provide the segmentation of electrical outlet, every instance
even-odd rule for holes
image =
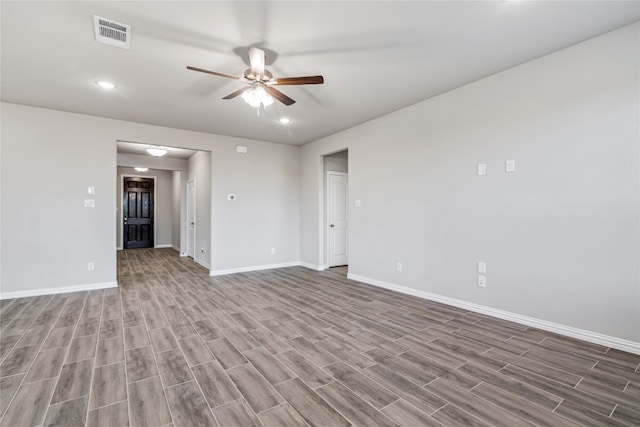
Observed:
[[[397,262],[396,267],[396,268],[398,272],[402,272],[402,264],[401,262]]]
[[[275,248],[271,248],[270,252],[271,252],[272,255],[276,253],[276,249]]]
[[[478,279],[477,283],[478,287],[486,288],[486,277],[482,275],[478,275]]]
[[[95,268],[94,262],[88,262],[87,266],[88,270],[89,271],[93,271]]]

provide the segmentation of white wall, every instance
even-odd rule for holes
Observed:
[[[635,24],[517,67],[302,147],[301,158],[301,260],[311,265],[323,266],[320,225],[322,174],[321,154],[349,148],[350,200],[362,199],[362,208],[350,207],[350,274],[380,284],[398,285],[425,295],[433,294],[634,342],[640,342],[640,279],[639,78],[639,25]],[[476,287],[478,260],[488,262],[487,288]],[[514,158],[517,172],[505,174],[504,161]],[[479,162],[488,164],[487,176],[477,176],[476,167]],[[396,272],[397,261],[403,262],[404,272]]]
[[[2,190],[2,267],[1,290],[3,296],[20,296],[23,292],[91,285],[115,285],[116,277],[115,262],[115,197],[116,151],[115,140],[105,132],[105,122],[101,119],[64,113],[3,103],[1,112]],[[95,199],[95,208],[84,208],[84,199]],[[88,271],[87,262],[95,262],[95,271]],[[94,186],[96,193],[88,196],[88,186]]]
[[[194,258],[197,262],[210,269],[211,225],[211,153],[207,152],[198,152],[188,159],[188,176],[187,181],[195,180],[195,225],[196,231],[195,235]]]
[[[174,129],[37,108],[2,102],[1,115],[1,148],[2,222],[1,226],[2,258],[1,298],[15,296],[12,292],[39,292],[46,288],[96,285],[115,282],[116,276],[116,139],[151,144],[173,146],[214,152],[212,172],[217,185],[212,188],[214,200],[226,200],[229,183],[242,182],[242,198],[252,203],[232,206],[222,203],[215,207],[212,231],[217,236],[210,252],[218,253],[213,267],[221,270],[241,267],[245,268],[272,263],[274,257],[267,252],[244,251],[237,242],[263,248],[273,244],[272,233],[277,233],[281,257],[288,262],[297,262],[299,258],[298,226],[299,222],[298,199],[299,190],[297,162],[298,148],[279,144]],[[96,209],[83,208],[88,185],[96,186]],[[251,152],[239,163],[235,145],[247,145]],[[87,271],[88,261],[95,261],[95,271]],[[252,217],[252,222],[236,221],[237,217]],[[119,162],[119,166],[137,166]]]
[[[280,144],[265,144],[249,143],[247,154],[237,153],[235,145],[229,145],[213,152],[213,186],[215,190],[213,196],[213,270],[217,272],[233,271],[247,265],[262,266],[270,266],[296,263],[300,260],[299,245],[300,214],[299,207],[300,186],[299,181],[299,148]],[[227,200],[227,194],[236,194],[236,201]],[[275,248],[275,254],[271,254],[271,248]],[[224,246],[218,242],[227,242]]]
[[[154,219],[155,235],[154,246],[159,247],[163,247],[172,246],[172,239],[174,215],[173,203],[174,199],[173,176],[171,171],[149,169],[147,172],[139,172],[132,168],[117,167],[116,188],[116,205],[119,212],[116,219],[116,235],[118,248],[123,248],[122,237],[122,225],[121,212],[123,196],[122,185],[123,175],[130,176],[134,176],[155,177],[155,193],[154,206],[155,204]]]
[[[348,150],[344,150],[339,152],[328,155],[324,157],[324,168],[325,176],[327,171],[332,171],[339,172],[348,173]]]

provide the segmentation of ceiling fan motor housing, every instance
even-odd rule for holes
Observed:
[[[273,77],[272,73],[264,68],[262,79],[258,79],[258,77],[254,75],[251,69],[252,68],[247,68],[244,72],[244,77],[249,80],[253,80],[270,81]]]

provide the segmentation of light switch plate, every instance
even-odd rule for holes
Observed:
[[[477,167],[477,171],[478,175],[485,175],[486,173],[486,164],[484,163],[478,163]]]
[[[515,170],[515,160],[509,160],[505,161],[505,172],[514,172]]]
[[[486,263],[481,261],[479,262],[478,263],[478,273],[485,274],[486,274]]]
[[[361,200],[355,200],[355,206],[356,208],[360,208],[361,206]]]
[[[89,208],[94,208],[95,206],[95,200],[93,199],[85,199],[84,203],[84,207]]]
[[[88,189],[88,194],[92,195],[95,194],[95,187],[93,186],[89,186]]]

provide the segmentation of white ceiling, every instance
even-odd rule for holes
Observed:
[[[15,2],[1,1],[1,94],[4,101],[164,126],[299,145],[307,143],[530,60],[639,20],[640,2],[591,1],[541,2],[523,1],[425,2],[150,2]],[[259,115],[240,99],[224,100],[220,98],[242,87],[241,82],[186,70],[187,64],[239,76],[247,66],[246,48],[253,44],[267,51],[267,66],[277,78],[320,74],[325,77],[325,85],[279,87],[298,103],[287,107],[277,102]],[[92,18],[93,14],[133,26],[130,51],[94,42]],[[116,82],[118,89],[108,92],[94,84],[99,78]],[[286,127],[277,121],[282,115],[292,119]]]

